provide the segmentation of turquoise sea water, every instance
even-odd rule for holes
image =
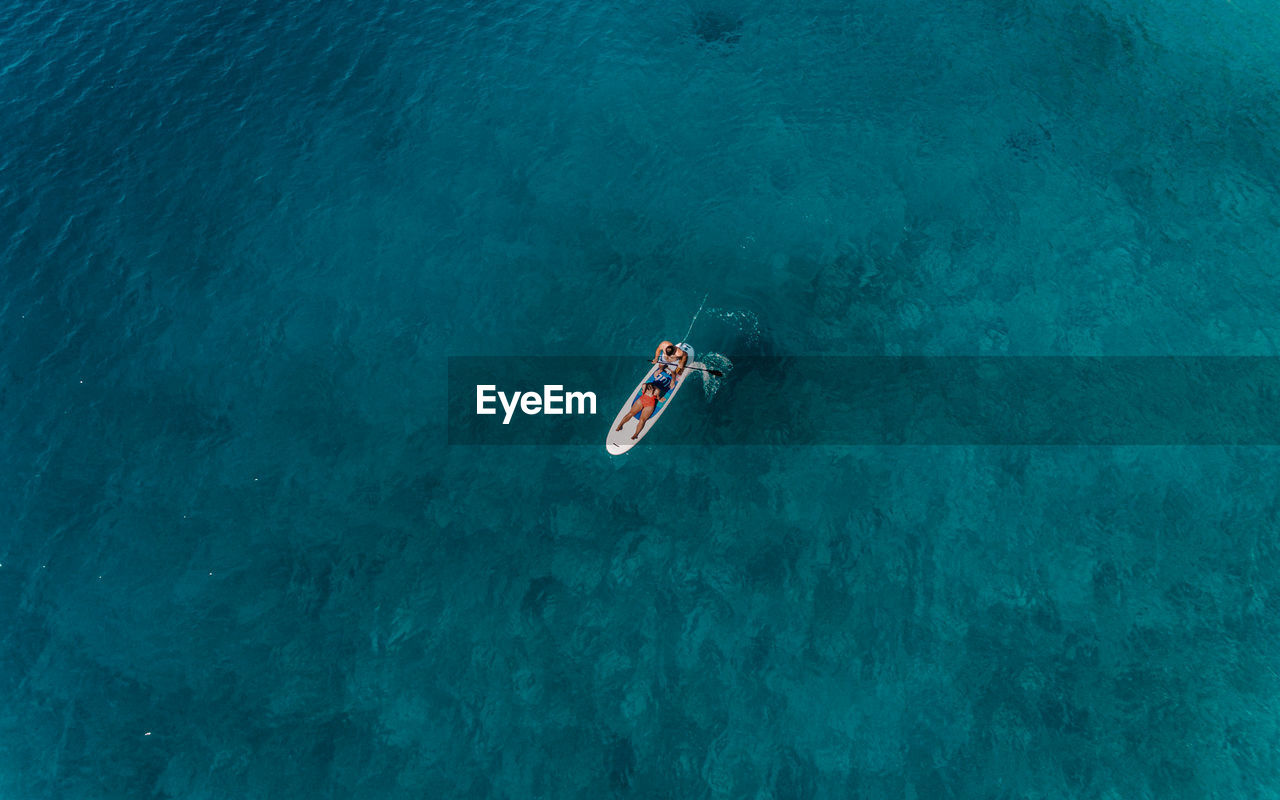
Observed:
[[[108,2],[26,0],[0,6],[0,520],[0,796],[7,798],[1260,798],[1280,795],[1280,456],[1257,447],[644,447],[612,462],[600,447],[447,447],[442,418],[448,355],[639,355],[682,332],[707,296],[689,340],[701,351],[738,355],[1275,355],[1279,341],[1280,13],[1270,1],[698,3]],[[689,395],[668,416],[725,415],[717,400]]]

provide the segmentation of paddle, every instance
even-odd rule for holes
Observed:
[[[698,367],[686,364],[685,369],[691,369],[705,372],[713,376],[719,377],[723,377],[724,373],[722,371],[706,368]],[[652,359],[650,363],[656,363]]]

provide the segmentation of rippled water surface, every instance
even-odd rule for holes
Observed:
[[[1280,592],[1275,450],[1213,447],[663,447],[660,429],[622,461],[598,447],[448,447],[443,426],[447,355],[638,354],[637,376],[654,341],[686,330],[698,351],[734,355],[1275,355],[1279,341],[1280,15],[1269,1],[989,0],[985,2],[648,4],[23,0],[0,6],[0,280],[0,795],[17,798],[1078,798],[1273,797],[1280,789]],[[671,409],[693,423],[730,392]]]

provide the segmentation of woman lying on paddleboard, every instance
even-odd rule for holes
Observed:
[[[621,431],[625,424],[632,419],[639,413],[639,420],[635,432],[631,438],[637,439],[649,418],[654,412],[656,404],[661,397],[660,384],[650,382],[645,384],[641,393],[624,418],[616,427],[615,431]]]

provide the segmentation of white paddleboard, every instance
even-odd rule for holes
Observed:
[[[688,354],[685,371],[675,380],[675,384],[662,400],[658,401],[652,414],[637,438],[631,439],[635,433],[639,415],[632,415],[628,420],[628,413],[646,384],[661,366],[654,364],[637,386],[628,396],[612,422],[606,440],[606,450],[613,455],[619,455],[625,453],[639,442],[651,431],[685,384],[693,377],[696,371],[690,368],[694,366],[694,350],[686,343],[678,343],[677,346]],[[621,431],[616,430],[620,422],[625,421]]]

